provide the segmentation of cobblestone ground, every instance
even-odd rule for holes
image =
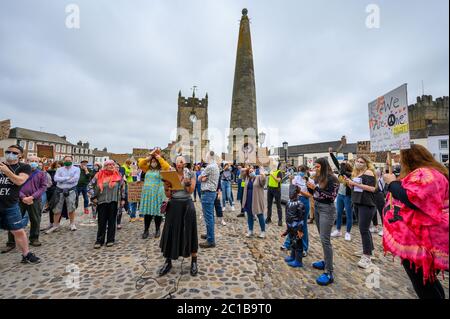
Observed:
[[[156,274],[163,262],[158,246],[159,240],[152,238],[141,240],[143,222],[130,223],[128,216],[124,216],[122,229],[117,232],[117,245],[111,248],[93,249],[97,227],[90,217],[78,211],[78,230],[72,233],[67,227],[53,234],[41,236],[42,247],[32,249],[43,261],[38,265],[20,265],[20,253],[16,250],[0,256],[0,298],[30,298],[34,299],[65,298],[161,298],[178,288],[173,295],[176,299],[209,298],[350,298],[376,298],[382,299],[417,298],[399,260],[382,256],[381,237],[374,235],[377,258],[374,262],[377,267],[375,273],[357,268],[358,257],[352,255],[362,247],[357,227],[352,230],[353,242],[346,242],[343,238],[333,239],[335,258],[335,283],[327,287],[316,286],[315,279],[321,273],[310,266],[312,262],[321,259],[322,250],[316,227],[310,224],[310,250],[303,269],[292,269],[282,260],[287,254],[279,249],[283,240],[281,234],[284,228],[273,224],[269,225],[266,239],[245,239],[246,218],[236,218],[237,212],[225,212],[226,226],[216,226],[216,249],[199,250],[199,274],[196,278],[189,275],[190,259],[173,262],[173,269],[166,277],[158,278]],[[68,286],[70,275],[69,265],[76,265],[79,270],[79,288]],[[206,229],[201,217],[201,205],[196,202],[200,234]],[[448,299],[448,272],[443,281]],[[0,235],[0,244],[6,243],[6,233],[2,231]],[[44,214],[42,225],[48,225],[48,216]],[[257,221],[254,230],[259,230]],[[151,233],[155,230],[152,224]]]

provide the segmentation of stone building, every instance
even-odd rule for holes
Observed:
[[[194,89],[192,97],[187,98],[182,95],[181,91],[179,92],[178,99],[177,132],[177,142],[176,146],[186,158],[188,162],[200,162],[204,154],[209,146],[209,142],[207,133],[208,127],[208,96],[207,92],[205,98],[200,99],[195,96],[195,91]]]
[[[257,114],[256,95],[253,56],[250,27],[250,23],[247,9],[243,9],[240,24],[234,80],[232,101],[230,125],[230,130],[228,152],[230,156],[229,160],[238,161],[242,162],[240,154],[244,153],[251,158],[256,155],[256,151],[258,147],[258,131]],[[249,161],[256,163],[253,159]],[[241,138],[237,135],[243,135]]]
[[[421,97],[417,97],[417,103],[413,104],[408,107],[409,118],[410,128],[410,132],[418,131],[429,128],[434,125],[438,125],[442,124],[447,126],[449,122],[449,96],[440,97],[433,101],[432,95],[422,95]]]

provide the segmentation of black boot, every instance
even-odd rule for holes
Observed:
[[[155,233],[154,238],[159,238],[160,236],[160,229],[157,229]]]
[[[163,276],[169,272],[171,270],[172,266],[171,259],[166,259],[166,260],[163,266],[159,271],[159,276]]]
[[[198,272],[197,257],[191,257],[191,267],[190,272],[191,276],[197,276]]]
[[[149,231],[147,230],[146,229],[142,235],[142,239],[147,239],[149,236]]]

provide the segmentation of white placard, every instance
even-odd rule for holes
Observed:
[[[407,95],[407,83],[398,88],[380,97],[369,104],[369,120],[371,147],[371,152],[379,152],[406,149],[410,149],[410,142]]]

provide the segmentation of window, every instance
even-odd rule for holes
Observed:
[[[72,153],[72,147],[71,146],[67,146],[67,153]]]
[[[441,163],[446,163],[449,159],[449,155],[447,154],[440,154],[440,157]]]
[[[446,150],[448,149],[448,140],[439,140],[439,149]]]
[[[33,151],[34,149],[34,142],[30,142],[32,141],[28,142],[28,149],[29,151]]]
[[[64,145],[62,145],[61,149],[61,153],[66,153],[66,146]]]
[[[79,163],[79,156],[75,156],[75,163]]]
[[[19,142],[19,146],[20,146],[24,149],[26,149],[26,141],[21,141]]]
[[[56,147],[56,152],[60,153],[61,151],[61,145],[57,144]]]

